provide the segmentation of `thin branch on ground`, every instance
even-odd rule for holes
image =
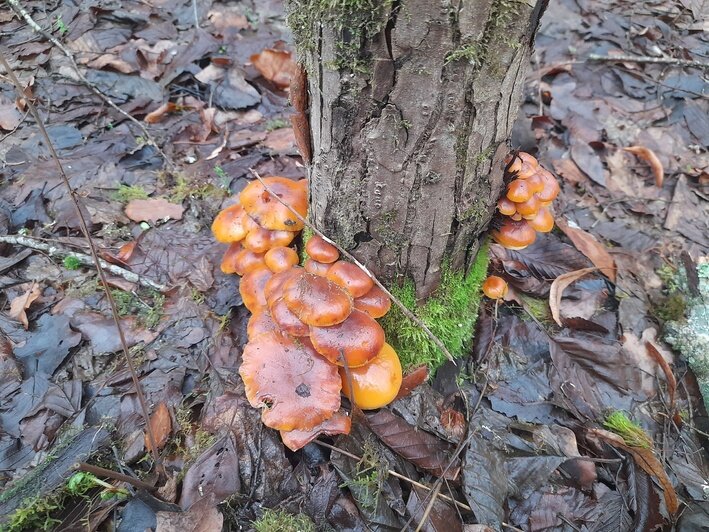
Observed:
[[[697,61],[666,57],[659,57],[624,55],[605,56],[597,54],[589,54],[586,60],[593,62],[624,62],[650,64],[667,64],[705,69],[709,69],[709,63]]]
[[[424,331],[429,338],[447,358],[450,362],[455,362],[454,358],[440,339],[417,317],[397,298],[358,260],[341,246],[329,238],[310,223],[286,202],[274,193],[263,180],[261,176],[254,170],[250,168],[250,171],[270,195],[276,198],[279,202],[290,210],[297,219],[319,236],[332,245],[337,248],[339,252],[363,270],[372,280],[376,285],[386,293],[394,304],[396,304],[405,316]]]
[[[420,532],[429,517],[430,513],[437,498],[440,494],[442,484],[438,483],[440,484],[436,484],[430,495],[431,498],[415,530],[415,532]]]
[[[363,458],[354,454],[319,440],[314,440],[314,443],[321,446],[341,454],[359,462],[361,462]],[[416,487],[429,491],[434,489],[410,478],[393,470],[388,469],[387,474],[399,479],[407,482]],[[471,507],[448,496],[439,493],[438,497],[450,503],[454,504],[460,508],[467,511],[472,511]]]
[[[95,267],[93,256],[82,253],[65,249],[30,237],[19,235],[0,235],[0,242],[17,245],[44,252],[49,256],[62,258],[69,257],[75,258],[82,266]],[[162,292],[168,291],[169,287],[156,282],[114,264],[109,263],[99,258],[99,263],[103,269],[130,282],[136,283],[142,286]]]
[[[110,306],[113,319],[115,323],[127,366],[129,369],[143,417],[151,453],[156,466],[165,472],[157,450],[156,439],[151,426],[148,406],[138,376],[136,368],[129,351],[123,330],[121,326],[116,304],[112,296],[110,288],[95,245],[91,237],[86,220],[82,211],[78,194],[72,187],[66,172],[42,119],[31,99],[27,99],[27,105],[56,164],[58,171],[73,202],[80,224],[81,230],[88,244],[93,261],[96,268]],[[6,47],[0,47],[0,62],[5,68],[15,87],[18,96],[22,97],[24,88],[6,58]]]
[[[106,104],[114,110],[133,123],[139,128],[147,143],[153,146],[158,152],[170,169],[175,167],[172,161],[165,153],[143,123],[131,115],[120,107],[107,96],[93,83],[86,78],[79,68],[72,52],[57,39],[38,24],[24,8],[21,4],[19,0],[7,0],[10,5],[17,15],[23,18],[32,29],[41,35],[59,49],[69,60],[70,64],[76,75],[79,81],[87,87]]]
[[[149,491],[154,491],[158,488],[152,485],[127,475],[114,471],[82,462],[74,464],[74,470],[90,473],[98,477],[103,477],[125,482],[139,488]]]

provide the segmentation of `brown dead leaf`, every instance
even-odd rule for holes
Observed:
[[[590,432],[613,446],[621,449],[629,453],[633,458],[636,464],[646,473],[656,479],[662,488],[667,509],[670,515],[674,515],[679,508],[679,502],[673,486],[661,462],[656,456],[653,448],[633,447],[626,444],[622,437],[612,432],[600,429],[591,429]]]
[[[168,219],[181,220],[184,209],[181,205],[173,204],[162,198],[154,199],[140,199],[132,200],[125,206],[125,214],[132,220],[138,222],[145,221],[154,222]]]
[[[155,514],[156,520],[156,525],[155,532],[221,532],[223,525],[223,516],[218,509],[214,494],[210,495],[201,499],[192,505],[188,511],[184,512],[172,512],[160,511]]]
[[[267,79],[282,89],[288,88],[291,82],[291,78],[296,75],[297,68],[297,64],[292,58],[292,54],[288,51],[272,49],[265,49],[261,53],[252,55],[250,59],[255,68]]]
[[[424,365],[425,366],[420,366],[408,372],[403,377],[399,392],[395,398],[398,399],[407,396],[417,387],[427,380],[429,376],[429,372],[428,367]]]
[[[549,304],[554,321],[560,326],[563,326],[560,314],[561,299],[563,294],[564,289],[587,274],[598,270],[598,268],[594,267],[592,268],[586,268],[574,271],[558,276],[552,283],[549,294]]]
[[[169,113],[176,111],[178,107],[175,103],[171,102],[167,102],[145,116],[144,121],[149,124],[153,124],[160,121]]]
[[[161,450],[167,442],[172,429],[172,419],[168,408],[165,402],[160,402],[150,417],[150,424],[157,448],[157,450]],[[151,451],[151,447],[147,431],[145,437],[145,446],[149,452]]]
[[[555,221],[560,230],[571,240],[576,248],[584,255],[605,275],[613,282],[615,282],[616,276],[616,266],[615,261],[603,245],[591,234],[575,226],[571,226],[567,220],[559,217]]]
[[[669,411],[674,411],[675,392],[677,386],[677,382],[671,368],[656,346],[650,341],[646,341],[645,346],[649,355],[659,365],[663,372],[667,381],[667,386],[669,398]]]
[[[21,322],[26,330],[28,329],[29,325],[26,311],[30,306],[41,294],[41,290],[39,286],[35,281],[31,285],[24,294],[16,297],[11,301],[10,308],[10,317]]]
[[[263,145],[278,153],[290,153],[296,145],[296,141],[293,129],[291,128],[281,128],[268,133]],[[303,156],[304,160],[306,158],[304,154]]]
[[[22,119],[22,115],[18,110],[14,102],[4,103],[0,102],[0,129],[7,131],[12,131],[18,126]]]
[[[661,189],[664,181],[664,171],[663,166],[657,155],[650,149],[643,146],[633,146],[629,147],[623,148],[624,151],[632,153],[644,161],[649,164],[655,178],[655,185]]]

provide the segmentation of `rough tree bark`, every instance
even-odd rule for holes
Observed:
[[[487,227],[502,186],[502,161],[518,107],[531,47],[546,0],[290,0],[287,5],[299,55],[308,72],[313,160],[309,169],[311,204],[310,216],[315,225],[349,249],[383,279],[391,283],[407,275],[414,281],[419,299],[428,296],[439,282],[445,260],[457,270],[468,268],[477,247],[477,238]]]

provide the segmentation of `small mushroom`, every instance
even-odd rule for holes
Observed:
[[[387,405],[396,398],[402,383],[402,368],[397,354],[389,344],[384,344],[377,356],[364,366],[356,368],[340,368],[340,375],[342,379],[342,390],[345,396],[352,398],[356,406],[364,410],[376,409]]]
[[[485,280],[482,286],[483,293],[489,298],[494,300],[503,299],[508,291],[508,283],[501,277],[492,275]]]
[[[382,327],[372,318],[368,314],[354,309],[343,322],[332,326],[323,327],[311,326],[310,331],[310,338],[316,351],[333,363],[340,365],[346,364],[351,367],[359,367],[367,363],[378,354],[384,344],[385,336]]]
[[[327,273],[332,265],[328,263],[322,263],[312,259],[313,258],[308,258],[304,263],[304,268],[306,272],[325,277]]]
[[[267,303],[264,292],[264,288],[266,283],[274,274],[264,265],[247,272],[241,279],[239,285],[239,291],[244,305],[250,312],[254,313],[260,310],[267,310]]]
[[[527,218],[528,216],[535,217],[540,207],[539,201],[535,195],[532,195],[529,199],[523,202],[519,203],[515,203],[516,210],[523,218]]]
[[[536,232],[527,221],[523,220],[519,221],[505,220],[501,227],[491,232],[492,236],[497,243],[508,249],[518,250],[523,249],[534,242],[536,238]]]
[[[264,292],[266,299],[269,304],[276,299],[282,297],[284,293],[283,288],[286,282],[294,277],[305,273],[303,269],[297,266],[295,266],[287,270],[274,274],[272,278],[268,280],[264,288]]]
[[[516,212],[516,204],[512,201],[505,197],[503,197],[498,200],[497,207],[498,211],[503,215],[508,216],[513,216]]]
[[[326,274],[326,278],[345,288],[353,297],[360,297],[367,293],[374,285],[373,281],[369,275],[358,266],[352,263],[344,261],[338,261],[331,266]]]
[[[545,207],[541,207],[538,212],[536,216],[528,222],[533,229],[539,232],[545,233],[549,232],[553,229],[554,225],[554,219],[549,209]]]
[[[391,306],[391,300],[387,294],[382,289],[375,285],[364,295],[359,297],[354,300],[354,307],[358,310],[365,312],[373,318],[379,318],[385,315],[389,310]]]
[[[242,276],[254,269],[265,265],[264,258],[264,254],[260,253],[255,253],[247,249],[243,248],[242,242],[235,242],[230,245],[225,254],[222,261],[221,268],[224,273],[235,273]]]
[[[288,308],[282,296],[271,303],[269,306],[270,313],[273,320],[279,327],[283,331],[292,336],[299,337],[311,335],[309,326],[304,323],[293,313]]]
[[[279,325],[271,318],[270,313],[266,310],[259,310],[251,315],[248,321],[247,328],[247,337],[249,341],[253,341],[261,335],[266,334],[279,332]]]
[[[539,192],[537,194],[538,199],[542,202],[544,206],[555,199],[558,195],[560,191],[559,185],[555,177],[548,171],[541,167],[537,169],[537,174],[540,176],[543,183],[543,189]]]
[[[216,240],[222,243],[230,243],[239,241],[244,239],[248,233],[256,224],[245,215],[244,210],[240,204],[234,204],[220,211],[215,218],[211,226],[212,232]]]
[[[308,273],[304,273],[288,280],[283,286],[283,296],[288,307],[300,320],[309,325],[320,327],[329,327],[343,322],[351,313],[353,305],[351,296],[342,288],[333,282],[323,277]]]
[[[318,235],[313,235],[308,241],[305,247],[305,250],[309,257],[318,262],[330,264],[338,260],[339,256],[339,252],[336,247],[331,244]]]
[[[277,273],[287,270],[298,264],[299,260],[298,253],[293,248],[282,246],[272,248],[264,254],[264,258],[265,264],[272,272]]]
[[[256,180],[248,184],[240,194],[240,202],[247,214],[263,228],[275,231],[289,231],[293,232],[302,230],[304,225],[294,214],[290,208],[296,211],[301,217],[305,217],[308,209],[307,191],[302,182],[296,182],[285,177],[273,176],[263,178],[263,182]],[[277,196],[291,208],[286,206],[271,195],[266,189],[263,183]]]
[[[288,246],[296,236],[295,232],[279,230],[271,230],[258,226],[249,231],[249,232],[242,242],[245,248],[257,253],[265,253],[269,250],[275,247],[281,247]]]
[[[506,196],[509,200],[518,203],[524,202],[530,199],[533,193],[526,180],[516,179],[508,185]]]

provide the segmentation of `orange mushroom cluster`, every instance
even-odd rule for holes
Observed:
[[[309,257],[300,267],[297,251],[289,246],[303,226],[299,218],[276,198],[271,197],[270,190],[304,217],[307,213],[307,189],[303,181],[296,182],[280,177],[268,177],[249,184],[240,194],[239,203],[221,210],[211,228],[218,241],[230,244],[221,264],[222,271],[242,275],[239,288],[244,305],[252,314],[247,327],[248,342],[245,347],[239,372],[244,382],[246,396],[253,407],[264,408],[262,419],[264,424],[280,431],[284,443],[293,450],[299,449],[320,434],[342,434],[350,431],[350,419],[340,408],[341,391],[361,409],[372,409],[384,406],[397,397],[402,379],[402,370],[397,354],[385,341],[384,331],[376,320],[388,312],[391,302],[386,293],[375,284],[369,275],[356,265],[339,259],[339,251],[319,235],[312,237],[304,247]]]
[[[537,232],[550,232],[554,225],[554,219],[549,207],[560,191],[559,183],[551,173],[539,165],[538,161],[528,153],[519,152],[510,158],[505,173],[506,190],[504,196],[497,202],[497,209],[502,216],[502,223],[490,233],[497,243],[508,249],[523,249],[534,242]]]

